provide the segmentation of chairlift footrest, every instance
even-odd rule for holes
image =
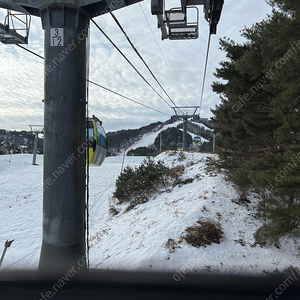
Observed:
[[[191,39],[196,39],[199,37],[198,26],[196,25],[192,25],[194,26],[176,27],[169,27],[169,39],[172,40]]]
[[[24,37],[19,34],[13,30],[10,29],[6,26],[0,23],[0,42],[4,43],[5,44],[27,44],[27,37]]]

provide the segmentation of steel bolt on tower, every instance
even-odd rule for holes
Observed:
[[[45,31],[45,40],[44,44],[45,60],[44,114],[44,132],[45,136],[44,155],[43,238],[39,267],[40,270],[52,270],[56,271],[68,269],[85,256],[85,153],[84,149],[85,141],[86,115],[86,69],[87,45],[86,40],[89,30],[89,16],[77,6],[55,4],[44,7],[41,11],[42,24]]]

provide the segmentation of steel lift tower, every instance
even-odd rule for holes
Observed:
[[[0,1],[0,7],[17,12],[27,16],[33,15],[41,17],[42,25],[44,32],[44,54],[45,58],[44,71],[44,166],[43,179],[44,184],[43,201],[43,237],[40,258],[39,269],[45,271],[64,271],[77,264],[78,260],[85,261],[85,160],[86,102],[86,84],[87,74],[89,23],[91,18],[126,6],[135,3],[140,0],[112,1],[78,0],[59,1],[49,0],[17,0],[9,1]],[[23,39],[9,28],[9,24],[7,20],[4,25],[0,27],[1,32],[0,39],[1,43],[27,43],[28,31]],[[81,269],[85,269],[86,265],[81,262]],[[24,23],[25,30],[30,25]]]
[[[190,119],[199,119],[199,115],[196,115],[196,112],[199,108],[199,106],[184,106],[182,107],[171,107],[174,109],[175,115],[174,115],[170,118],[174,120],[178,119],[178,118],[183,120],[183,136],[182,140],[183,146],[183,151],[187,151],[187,120]],[[192,112],[190,113],[186,112],[188,111]]]
[[[142,0],[56,0],[0,0],[0,7],[8,10],[4,24],[0,24],[0,42],[7,44],[27,44],[29,32],[31,15],[41,17],[42,26],[44,30],[44,167],[43,178],[43,235],[39,266],[40,270],[64,272],[81,261],[82,269],[87,269],[87,265],[82,263],[85,259],[86,252],[85,245],[85,151],[86,143],[85,139],[86,123],[86,83],[89,52],[89,27],[90,19],[141,1]],[[190,5],[204,5],[204,13],[210,23],[212,34],[218,21],[224,0],[181,0],[181,9],[175,9],[169,12],[164,12],[164,0],[152,0],[152,13],[156,15],[161,28],[166,31],[166,24],[169,29],[168,38],[173,39],[198,38],[198,25],[187,23],[187,11]],[[18,28],[14,25],[19,22]],[[190,116],[184,116],[185,120]]]
[[[32,165],[37,165],[36,162],[36,158],[38,142],[38,135],[44,133],[44,126],[42,125],[29,125],[30,128],[32,133],[34,134],[34,139],[33,156]]]

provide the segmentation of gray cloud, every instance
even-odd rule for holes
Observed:
[[[178,106],[199,104],[200,98],[208,33],[208,26],[203,17],[202,10],[200,6],[200,36],[199,40],[183,41],[161,41],[161,34],[157,26],[156,17],[151,15],[149,0],[145,0],[141,4],[146,14],[154,34],[177,83],[177,88],[163,59],[138,3],[134,5],[114,12],[130,38],[165,89]],[[29,124],[43,122],[43,64],[42,60],[15,46],[0,44],[0,128],[10,129],[27,130]],[[174,112],[153,92],[113,47],[107,39],[91,24],[90,80],[91,80],[170,115]],[[211,117],[210,108],[214,108],[219,101],[218,96],[213,93],[210,86],[215,79],[213,73],[219,62],[224,59],[224,55],[219,49],[218,41],[220,37],[226,36],[240,42],[244,41],[239,32],[245,25],[249,26],[254,23],[263,19],[271,9],[263,0],[243,1],[226,0],[217,35],[212,37],[206,84],[201,113],[202,117]],[[147,109],[90,84],[89,108],[90,114],[98,115],[103,121],[105,129],[109,131],[118,129],[139,127],[158,120],[165,121],[168,117]],[[120,30],[108,14],[94,19],[128,57],[144,76],[157,90],[164,99],[168,100],[162,91],[131,48]],[[28,48],[43,56],[43,32],[39,18],[33,16]],[[4,18],[4,10],[0,10],[0,23]]]

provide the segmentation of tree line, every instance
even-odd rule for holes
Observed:
[[[226,169],[229,177],[239,189],[241,201],[246,200],[248,191],[256,191],[262,199],[258,208],[258,212],[264,219],[264,225],[261,231],[268,240],[278,242],[282,236],[290,235],[299,236],[300,224],[300,92],[300,2],[289,0],[272,0],[267,3],[272,6],[272,13],[263,20],[241,31],[241,35],[247,40],[243,43],[239,43],[227,38],[220,39],[220,49],[226,53],[226,60],[220,62],[214,74],[222,82],[213,82],[212,87],[213,91],[219,95],[220,103],[212,110],[215,127],[217,151],[219,156],[219,166]]]

